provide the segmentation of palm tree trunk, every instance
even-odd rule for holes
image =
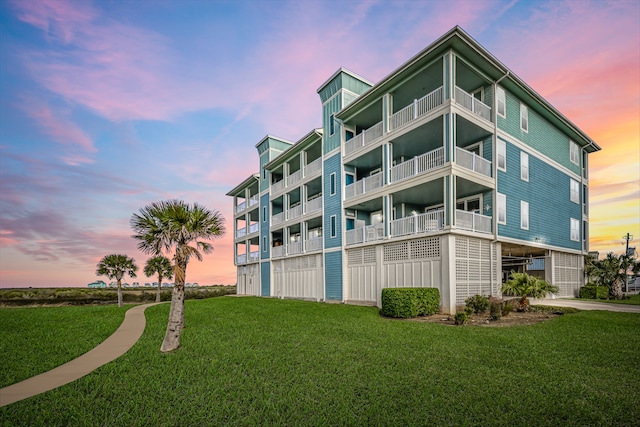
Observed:
[[[118,302],[118,306],[121,307],[123,306],[123,302],[121,286],[121,281],[119,278],[117,281],[117,292]]]
[[[158,286],[156,295],[156,299],[155,302],[161,302],[161,294],[162,278],[160,275],[158,281]]]
[[[178,348],[180,344],[180,335],[182,327],[182,321],[184,314],[184,284],[180,286],[177,282],[173,289],[168,323],[164,339],[161,348],[161,352],[169,352]]]

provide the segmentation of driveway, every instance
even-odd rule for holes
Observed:
[[[609,303],[596,302],[572,300],[573,299],[530,299],[531,306],[536,304],[543,305],[576,308],[582,310],[596,310],[620,312],[639,313],[640,315],[640,305],[632,305]]]

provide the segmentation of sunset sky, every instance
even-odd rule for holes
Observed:
[[[137,250],[129,223],[132,214],[151,202],[176,198],[220,210],[227,220],[227,236],[214,242],[215,251],[202,262],[192,261],[187,270],[187,282],[234,284],[232,199],[224,194],[258,169],[256,143],[269,133],[294,142],[321,123],[321,102],[315,90],[341,66],[375,83],[454,26],[460,26],[599,144],[603,150],[590,157],[590,250],[623,252],[623,235],[628,232],[636,238],[630,245],[640,247],[640,1],[536,1],[290,1],[132,1],[0,0],[0,287],[47,286],[84,286],[95,279],[96,262],[107,253],[124,253],[135,258],[140,267],[137,282],[152,282],[141,271],[148,257]]]

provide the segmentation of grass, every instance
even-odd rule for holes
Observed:
[[[0,308],[0,358],[2,365],[0,372],[0,387],[4,387],[57,367],[92,349],[114,332],[122,322],[125,312],[130,306],[119,308],[115,306],[88,306],[82,307]]]
[[[626,298],[621,300],[611,299],[595,299],[575,298],[578,300],[588,302],[598,302],[616,304],[636,305],[640,305],[640,294],[636,294],[634,295],[630,295]]]
[[[342,425],[439,425],[511,425],[635,425],[640,417],[640,315],[594,311],[568,314],[537,325],[508,328],[453,327],[423,322],[391,320],[380,317],[376,308],[269,299],[225,298],[186,301],[186,325],[180,350],[170,354],[159,353],[169,308],[166,304],[147,309],[147,327],[140,341],[125,355],[84,378],[49,392],[0,409],[0,417],[6,425]]]

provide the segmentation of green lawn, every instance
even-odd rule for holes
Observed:
[[[508,328],[457,327],[381,318],[376,308],[269,299],[228,297],[187,301],[186,322],[181,349],[171,354],[160,354],[159,349],[164,333],[169,308],[168,304],[147,308],[147,329],[139,342],[127,354],[84,378],[50,392],[0,409],[0,417],[6,425],[169,425],[192,426],[226,425],[349,426],[425,426],[636,425],[640,412],[640,314],[591,311],[568,314],[538,325]]]
[[[632,295],[627,299],[620,300],[610,299],[605,300],[601,299],[595,299],[575,298],[578,300],[588,302],[599,302],[615,304],[638,305],[640,305],[640,294],[635,294],[637,295]]]

